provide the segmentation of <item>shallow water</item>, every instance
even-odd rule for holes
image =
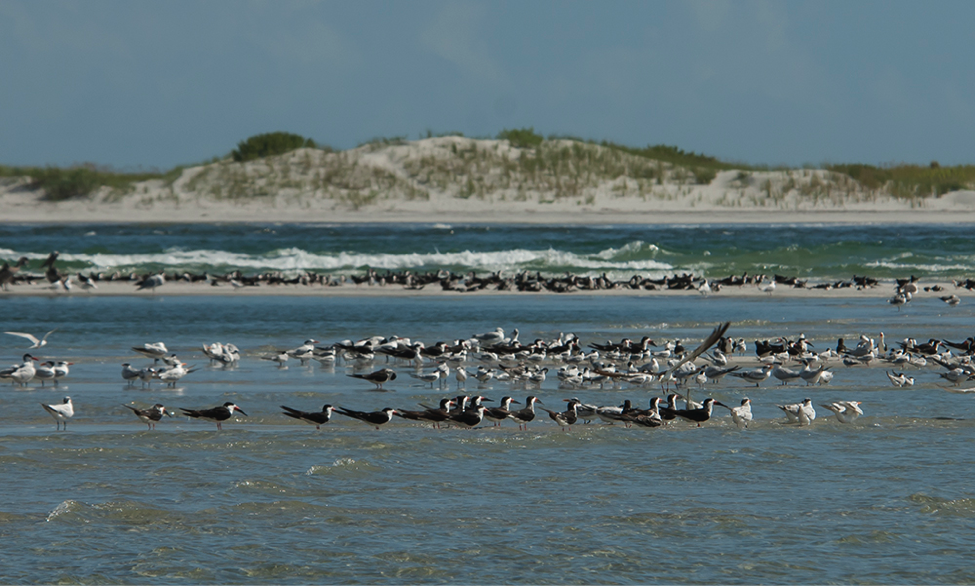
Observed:
[[[5,488],[0,505],[0,582],[248,583],[567,583],[971,583],[975,577],[967,555],[975,545],[975,490],[972,485],[975,397],[946,393],[934,368],[919,372],[912,391],[891,388],[882,368],[835,368],[834,383],[823,387],[748,387],[736,378],[696,393],[732,404],[751,396],[756,419],[750,430],[737,430],[725,414],[699,428],[681,424],[655,430],[576,424],[569,433],[540,417],[523,433],[510,423],[499,429],[435,430],[397,420],[379,430],[339,416],[320,431],[279,415],[279,404],[312,411],[327,403],[364,410],[432,403],[457,391],[431,389],[408,377],[409,366],[396,365],[400,377],[384,393],[348,376],[350,365],[277,368],[259,356],[313,337],[325,342],[395,334],[434,343],[501,327],[520,328],[522,341],[574,331],[585,343],[645,335],[694,343],[724,319],[734,321],[729,334],[749,340],[804,334],[820,348],[884,330],[888,343],[908,336],[960,340],[972,334],[972,310],[921,298],[899,312],[879,299],[547,296],[428,298],[165,297],[150,298],[4,298],[3,330],[43,332],[58,327],[38,356],[77,362],[60,388],[0,386],[0,468]],[[148,363],[128,348],[159,339],[198,369],[173,388],[127,388],[119,374],[121,362]],[[536,391],[494,383],[481,392],[492,398],[537,394],[550,409],[571,396],[606,406],[629,398],[643,405],[657,390],[619,388],[560,390],[553,375]],[[198,408],[234,401],[249,414],[217,431],[213,424],[172,417],[150,432],[120,403]],[[865,414],[855,425],[842,425],[824,414],[805,428],[782,425],[776,403],[795,402],[807,396],[817,403],[841,399],[862,400]],[[245,355],[234,370],[208,366],[197,348],[212,341],[235,342]],[[38,405],[71,394],[78,412],[64,433]],[[3,335],[3,355],[14,363],[23,351],[21,340]]]

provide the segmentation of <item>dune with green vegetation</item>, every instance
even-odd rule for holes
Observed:
[[[473,139],[454,133],[417,139],[378,138],[344,151],[333,150],[305,137],[282,132],[257,135],[240,142],[231,154],[204,163],[157,173],[122,173],[92,165],[71,167],[0,167],[0,194],[32,197],[41,202],[115,206],[124,209],[160,210],[228,204],[235,207],[306,210],[324,214],[328,212],[474,212],[481,210],[543,211],[557,208],[562,212],[616,210],[645,213],[699,209],[789,211],[866,209],[872,206],[918,209],[931,207],[948,193],[960,192],[968,199],[975,186],[975,166],[901,165],[828,164],[815,168],[772,168],[731,163],[671,146],[659,145],[640,148],[568,137],[541,137],[531,128],[505,130],[492,139]]]

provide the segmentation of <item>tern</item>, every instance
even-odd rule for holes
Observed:
[[[58,381],[63,378],[67,377],[69,373],[69,366],[74,365],[74,362],[59,361],[54,364],[53,370],[54,374],[54,381],[55,385],[59,385]]]
[[[22,385],[26,385],[29,381],[33,379],[36,373],[34,362],[38,360],[29,354],[24,354],[22,358],[22,364],[9,367],[0,371],[0,378],[10,378],[16,383]]]
[[[314,357],[315,344],[319,343],[318,340],[312,339],[306,339],[302,346],[286,351],[287,355],[300,361],[301,365],[305,365],[307,361]]]
[[[859,406],[862,403],[859,401],[840,401],[832,403],[826,404],[821,404],[822,407],[833,412],[837,420],[841,423],[853,423],[863,412]]]
[[[165,282],[165,276],[163,272],[149,276],[139,283],[138,282],[137,290],[149,289],[154,293],[156,288],[164,284]]]
[[[157,342],[155,343],[146,343],[141,346],[132,347],[132,350],[154,359],[161,358],[169,354],[169,352],[166,346],[163,342]]]
[[[797,423],[800,425],[809,425],[816,417],[816,413],[811,399],[807,398],[800,403],[785,405],[776,405],[787,415],[787,423]]]
[[[430,383],[430,388],[433,388],[433,384],[439,380],[442,372],[438,369],[433,371],[429,373],[424,373],[418,374],[410,373],[410,376],[423,382],[424,383]]]
[[[27,349],[36,349],[47,345],[47,338],[59,328],[55,328],[55,329],[48,331],[40,340],[30,333],[8,331],[3,333],[10,335],[18,336],[26,339],[33,344]]]
[[[899,373],[895,372],[886,372],[887,376],[893,385],[897,387],[913,386],[915,381],[914,377],[908,377],[903,373]]]
[[[156,423],[160,421],[164,414],[170,417],[174,416],[173,412],[169,411],[161,404],[158,403],[147,409],[139,409],[129,405],[123,404],[121,405],[131,410],[143,423],[147,424],[149,430],[153,430]]]
[[[320,412],[308,412],[295,409],[282,405],[280,407],[285,415],[292,418],[297,419],[316,426],[316,429],[320,430],[320,426],[329,422],[334,409],[331,405],[325,404]]]
[[[72,401],[70,397],[65,397],[62,404],[57,404],[51,405],[45,404],[41,404],[42,406],[56,421],[57,429],[61,429],[62,423],[66,431],[67,420],[74,415],[74,409]]]
[[[35,371],[34,378],[41,380],[41,385],[44,386],[44,380],[55,380],[55,369],[54,371],[55,363],[52,361],[48,361],[35,367]]]
[[[222,429],[222,422],[226,421],[232,417],[235,412],[240,412],[242,415],[247,416],[245,412],[233,403],[229,401],[218,407],[200,410],[180,408],[184,415],[193,418],[198,418],[208,420],[216,423],[218,431]]]
[[[182,378],[196,370],[194,369],[186,369],[186,363],[179,363],[175,366],[155,373],[155,377],[172,387]]]
[[[757,388],[761,383],[768,379],[772,371],[773,365],[769,364],[757,370],[732,372],[731,375],[742,379],[753,384],[754,382]]]
[[[741,404],[736,407],[730,407],[723,405],[730,411],[732,419],[735,424],[739,429],[748,427],[753,418],[750,399],[746,397],[742,399]]]

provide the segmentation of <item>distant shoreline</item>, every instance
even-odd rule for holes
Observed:
[[[641,289],[577,290],[561,293],[549,291],[532,292],[485,290],[467,292],[445,291],[436,282],[421,289],[408,289],[401,285],[357,285],[349,283],[339,286],[305,285],[265,285],[236,288],[224,282],[218,286],[180,281],[168,281],[156,290],[137,290],[134,281],[104,281],[97,284],[97,289],[84,291],[74,282],[71,291],[55,290],[44,280],[32,285],[22,284],[10,285],[7,292],[0,291],[0,297],[60,297],[113,296],[136,297],[235,296],[348,297],[434,297],[455,298],[469,296],[503,296],[516,298],[538,296],[587,296],[602,297],[635,296],[650,298],[659,297],[679,297],[704,298],[697,290],[669,289],[645,290]],[[894,279],[882,279],[877,286],[863,289],[853,287],[829,289],[795,288],[781,283],[771,295],[759,291],[755,285],[725,286],[709,297],[749,298],[874,298],[880,303],[893,296]],[[954,294],[960,297],[966,305],[975,300],[975,292],[954,286],[950,281],[925,281],[927,286],[940,285],[944,289],[939,292],[919,291],[912,303],[943,303],[938,297]]]

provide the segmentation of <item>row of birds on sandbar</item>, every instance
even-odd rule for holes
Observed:
[[[755,286],[759,292],[771,295],[779,286],[801,289],[836,290],[852,288],[865,289],[880,286],[880,279],[855,275],[851,278],[812,284],[795,276],[756,274],[744,274],[711,279],[689,273],[676,274],[655,279],[638,275],[622,280],[613,280],[604,273],[598,276],[567,273],[563,276],[544,276],[538,272],[522,271],[506,275],[500,271],[479,277],[475,271],[459,273],[444,269],[422,272],[408,270],[379,272],[372,268],[360,275],[330,275],[304,271],[290,277],[278,271],[246,275],[237,270],[218,275],[208,273],[167,272],[144,273],[115,271],[68,274],[59,270],[56,263],[60,253],[53,250],[40,265],[43,275],[21,271],[31,260],[21,256],[14,265],[6,261],[0,269],[0,287],[6,291],[9,284],[47,281],[51,290],[70,291],[76,286],[86,291],[98,288],[98,282],[132,282],[138,290],[154,291],[168,282],[203,283],[214,286],[226,284],[238,289],[261,286],[295,285],[336,287],[347,284],[377,286],[399,286],[411,290],[418,290],[430,285],[439,286],[442,290],[455,292],[494,291],[548,292],[564,293],[578,291],[621,290],[695,290],[704,295],[718,292],[724,287]],[[899,308],[910,302],[919,291],[918,279],[913,275],[906,279],[895,279],[895,295],[887,301]],[[975,290],[975,279],[953,281],[954,287]],[[958,305],[962,298],[952,294],[938,297],[950,306]],[[938,284],[924,287],[924,291],[939,293],[945,288]]]
[[[509,396],[503,397],[496,408],[483,404],[492,400],[484,396],[460,395],[454,398],[441,399],[437,408],[420,403],[421,410],[386,408],[376,411],[361,411],[325,404],[320,411],[306,411],[282,405],[281,413],[287,417],[313,425],[318,429],[331,421],[335,413],[360,421],[379,429],[395,417],[440,428],[444,426],[472,429],[490,421],[496,428],[509,419],[518,424],[519,431],[528,429],[528,424],[536,419],[536,404],[543,404],[537,396],[527,396],[523,408],[517,409],[511,406],[520,403]],[[699,403],[691,400],[690,396],[671,393],[665,406],[659,397],[651,397],[648,409],[636,408],[629,399],[617,406],[600,406],[584,403],[577,398],[563,399],[568,405],[562,412],[539,406],[564,431],[579,422],[587,423],[597,419],[611,425],[619,423],[626,427],[635,426],[647,428],[665,427],[675,420],[689,421],[699,427],[712,419],[715,405],[727,409],[734,424],[740,429],[747,429],[753,420],[751,399],[745,397],[738,406],[730,407],[710,397]],[[183,416],[213,422],[220,431],[224,422],[247,413],[230,401],[216,407],[201,409],[179,408]],[[812,400],[807,398],[794,404],[776,405],[785,415],[784,424],[811,425],[817,416]],[[855,422],[863,413],[860,401],[841,400],[820,405],[832,413],[838,422],[847,424]],[[173,417],[177,414],[158,403],[145,409],[122,403],[152,431],[164,416]],[[75,408],[71,398],[66,396],[61,404],[40,404],[56,420],[56,430],[66,429],[68,420],[74,416]],[[677,406],[682,398],[684,407]]]
[[[864,334],[852,348],[840,338],[835,347],[816,352],[813,343],[802,334],[795,339],[780,338],[753,342],[759,367],[743,370],[741,364],[731,364],[735,354],[744,355],[750,348],[743,338],[719,337],[712,352],[689,353],[679,339],[659,345],[648,336],[637,342],[625,337],[621,342],[592,343],[584,350],[576,334],[561,334],[554,340],[537,339],[528,345],[519,342],[517,328],[509,338],[501,327],[494,331],[428,346],[422,342],[394,336],[387,338],[377,336],[319,346],[318,340],[308,339],[298,347],[261,356],[282,366],[292,359],[304,364],[314,360],[331,368],[341,360],[354,370],[348,376],[374,384],[379,390],[399,376],[394,368],[385,367],[366,373],[378,358],[403,362],[414,366],[408,374],[422,384],[446,386],[452,371],[459,388],[471,377],[479,386],[502,383],[538,388],[547,380],[550,369],[555,367],[560,389],[614,386],[648,387],[660,384],[661,390],[714,383],[728,375],[757,386],[772,378],[783,385],[796,381],[812,385],[828,384],[833,378],[832,359],[850,367],[886,362],[893,370],[886,373],[890,383],[898,387],[913,386],[916,380],[902,370],[936,366],[946,369],[936,374],[955,387],[966,381],[975,380],[975,336],[960,342],[934,339],[921,343],[910,337],[889,348],[882,332],[879,343]],[[121,377],[130,384],[141,380],[144,387],[157,380],[172,386],[198,369],[180,360],[162,341],[132,347],[133,351],[154,360],[151,365],[139,368],[128,362],[122,364]],[[23,386],[33,380],[58,382],[68,375],[72,362],[50,360],[34,366],[40,360],[27,352],[21,362],[0,371],[0,378]],[[223,367],[234,367],[242,356],[236,344],[218,342],[201,346],[204,356]],[[40,339],[22,332],[5,332],[32,341],[31,349],[44,347],[53,330]],[[793,362],[803,368],[787,367]]]

